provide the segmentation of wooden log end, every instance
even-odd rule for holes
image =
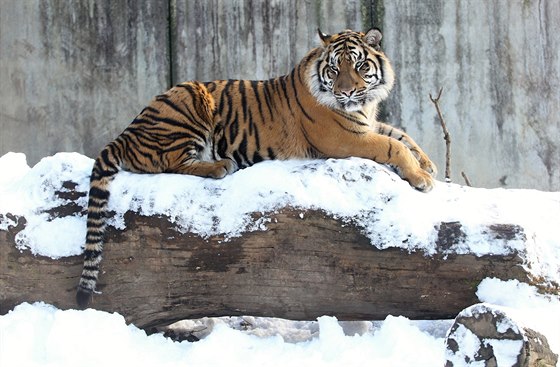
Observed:
[[[486,304],[477,304],[462,311],[457,317],[446,338],[446,367],[467,366],[471,365],[491,367],[504,365],[521,367],[538,366],[556,366],[559,356],[552,352],[545,336],[529,328],[521,326],[502,309]],[[512,350],[517,352],[512,354]]]

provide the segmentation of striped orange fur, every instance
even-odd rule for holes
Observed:
[[[77,303],[82,308],[87,306],[96,287],[101,259],[110,182],[120,170],[142,173],[174,173],[221,178],[238,170],[267,159],[331,158],[362,157],[393,166],[400,176],[420,191],[429,191],[433,185],[432,175],[436,173],[435,166],[417,144],[404,132],[376,120],[378,103],[387,97],[393,85],[394,75],[390,62],[380,48],[381,33],[375,28],[366,33],[347,30],[334,35],[319,34],[322,45],[310,51],[288,75],[264,81],[224,80],[201,83],[193,81],[180,84],[154,99],[117,138],[105,147],[95,161],[91,177],[89,196],[84,266],[77,293]]]

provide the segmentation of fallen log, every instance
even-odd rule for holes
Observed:
[[[127,321],[143,328],[163,326],[179,320],[206,316],[247,315],[277,317],[300,320],[310,320],[322,315],[332,315],[341,320],[364,320],[383,319],[389,314],[406,316],[412,319],[450,319],[478,300],[475,294],[479,282],[487,276],[528,282],[529,278],[519,254],[478,256],[467,254],[444,254],[444,249],[461,240],[463,235],[457,223],[441,223],[437,240],[438,254],[428,257],[422,252],[408,252],[399,248],[377,249],[361,232],[360,228],[333,218],[320,211],[305,211],[286,208],[271,215],[265,231],[249,232],[226,241],[220,235],[205,239],[189,233],[181,234],[167,218],[143,216],[130,211],[125,214],[126,229],[122,231],[109,227],[98,289],[103,293],[94,295],[92,308],[123,314]],[[16,234],[25,228],[26,220],[22,217],[13,217],[14,225],[0,232],[0,313],[4,314],[21,302],[45,301],[61,309],[75,308],[75,292],[82,265],[81,256],[64,257],[57,260],[18,250],[15,245]],[[518,237],[520,228],[504,224],[488,225],[489,236],[504,241]],[[79,205],[67,205],[52,211],[58,216],[72,215],[84,211]]]
[[[446,367],[463,366],[483,366],[490,367],[494,366],[537,367],[557,366],[558,356],[551,350],[546,337],[540,333],[518,323],[505,309],[488,304],[476,304],[462,311],[456,318],[446,337]]]
[[[239,315],[268,316],[307,320],[330,314],[341,320],[382,319],[391,313],[415,319],[449,319],[478,300],[475,293],[482,278],[491,277],[529,282],[537,275],[550,292],[558,292],[558,269],[555,255],[556,235],[550,232],[560,208],[557,194],[528,191],[470,189],[439,183],[430,195],[417,192],[386,168],[368,160],[350,159],[346,160],[285,161],[265,162],[219,180],[206,180],[192,176],[119,174],[111,185],[110,210],[114,211],[108,230],[98,290],[103,293],[94,295],[92,308],[121,313],[128,321],[144,328],[163,326],[178,320],[206,316]],[[0,195],[0,313],[5,313],[21,302],[45,301],[61,309],[75,308],[75,290],[82,267],[82,257],[76,255],[85,235],[85,208],[93,160],[75,153],[60,153],[42,160],[32,168],[27,166],[24,155],[10,154],[2,158],[4,173]]]

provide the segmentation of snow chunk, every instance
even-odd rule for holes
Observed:
[[[17,248],[21,250],[28,249],[35,255],[47,256],[55,259],[60,257],[78,255],[82,253],[81,247],[84,241],[84,235],[86,231],[86,222],[80,217],[71,217],[55,218],[51,220],[45,220],[44,216],[32,216],[26,225],[25,229],[17,234],[15,238]]]
[[[535,287],[515,280],[504,281],[496,278],[486,278],[479,285],[476,294],[480,301],[490,304],[494,307],[499,307],[520,326],[530,328],[545,335],[553,352],[560,355],[560,297],[556,295],[546,295],[539,293]]]

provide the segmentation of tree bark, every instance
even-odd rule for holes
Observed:
[[[103,293],[94,295],[92,308],[123,314],[127,321],[143,328],[164,326],[178,320],[205,316],[248,315],[310,320],[322,315],[333,315],[342,320],[364,320],[383,319],[389,314],[405,316],[414,319],[452,319],[462,310],[478,301],[475,292],[480,281],[486,277],[528,281],[528,275],[522,266],[522,259],[516,254],[505,256],[443,255],[427,256],[421,252],[409,252],[394,248],[379,250],[357,228],[339,221],[319,211],[308,211],[300,218],[301,211],[286,208],[273,216],[265,231],[251,232],[226,241],[220,236],[204,239],[192,234],[180,234],[165,217],[145,217],[129,211],[125,216],[126,229],[122,231],[109,227],[98,288]],[[55,260],[15,248],[15,235],[25,227],[25,218],[19,217],[16,225],[0,233],[0,313],[4,314],[21,302],[45,301],[61,309],[75,308],[75,291],[82,268],[82,256],[67,257]],[[458,222],[440,224],[437,245],[442,250],[464,237]],[[488,225],[488,231],[501,240],[514,238],[521,229],[507,224]],[[84,210],[76,205],[69,205],[52,211],[55,216],[73,215]],[[69,197],[79,197],[79,193],[64,193]]]

